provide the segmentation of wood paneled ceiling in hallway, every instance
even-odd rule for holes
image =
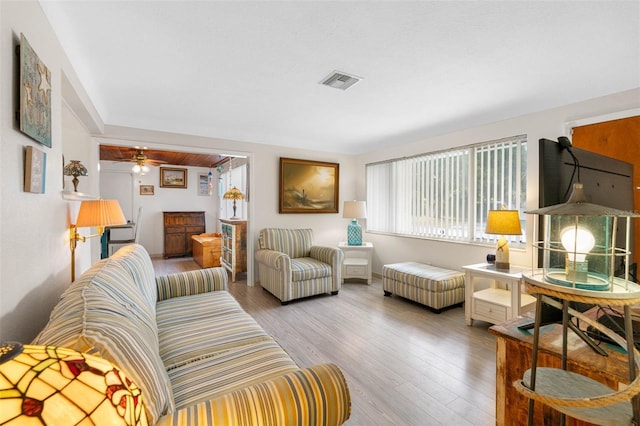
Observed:
[[[215,154],[192,153],[149,149],[143,149],[144,153],[149,160],[170,165],[201,167],[210,167],[212,168],[225,163],[229,161],[230,157]],[[100,160],[106,161],[135,162],[135,153],[141,148],[107,145],[100,145]]]

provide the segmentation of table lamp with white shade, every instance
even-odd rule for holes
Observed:
[[[362,228],[356,219],[363,219],[367,217],[366,210],[366,201],[345,201],[344,203],[343,218],[348,218],[352,219],[347,228],[348,245],[358,246],[362,245]]]

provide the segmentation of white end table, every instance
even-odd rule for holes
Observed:
[[[367,284],[371,284],[372,280],[372,264],[373,244],[369,242],[363,242],[361,246],[350,245],[346,242],[340,242],[338,246],[344,253],[344,257],[342,269],[342,283],[345,279],[356,278],[367,280]]]
[[[531,268],[512,266],[509,271],[498,270],[492,265],[484,263],[472,265],[462,266],[466,273],[465,286],[465,315],[466,325],[472,326],[474,318],[496,324],[515,318],[524,312],[534,308],[536,300],[533,296],[522,293],[522,286],[523,282],[522,273]],[[492,280],[489,288],[475,291],[475,281],[478,277]],[[503,289],[496,283],[503,283]]]

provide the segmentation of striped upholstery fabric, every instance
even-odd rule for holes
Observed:
[[[226,292],[216,292],[195,296],[189,296],[178,299],[177,307],[172,303],[162,303],[158,305],[157,317],[159,329],[160,355],[168,371],[190,362],[203,358],[216,356],[220,352],[233,348],[265,340],[272,339],[257,323],[251,316],[246,314],[232,296]],[[208,309],[200,309],[192,310],[189,306],[202,306]],[[200,299],[195,302],[194,298]],[[178,309],[182,305],[183,309]]]
[[[48,323],[32,342],[32,344],[42,345],[46,345],[50,344],[62,347],[75,348],[80,340],[84,326],[83,320],[84,312],[84,301],[82,297],[82,293],[84,289],[92,280],[94,275],[102,269],[109,259],[103,259],[92,266],[66,289],[61,296],[59,301],[51,312]]]
[[[242,388],[262,382],[299,369],[293,361],[271,337],[270,339],[222,351],[212,356],[177,366],[169,371],[169,375],[173,388],[174,401],[177,409],[208,400]]]
[[[161,418],[157,425],[162,426],[174,426],[188,424],[203,426],[218,425],[237,426],[242,425],[265,426],[298,425],[339,425],[345,422],[350,416],[351,405],[349,391],[341,371],[333,364],[323,364],[300,370],[221,396],[215,399],[180,409],[171,415]]]
[[[65,324],[53,319],[33,343],[37,344],[67,347],[83,352],[95,353],[117,365],[137,383],[145,396],[147,415],[152,424],[161,416],[172,412],[174,408],[170,381],[159,354],[158,335],[154,309],[149,305],[137,286],[132,281],[130,273],[119,262],[109,259],[102,268],[92,269],[90,274],[85,273],[69,290],[69,296],[77,297],[81,308],[78,313],[81,324],[81,328],[75,336],[75,341],[67,338],[56,340],[56,329],[65,328]]]
[[[228,277],[226,271],[220,267],[215,267],[160,276],[156,277],[158,300],[165,300],[178,297],[193,295],[222,290],[227,290],[227,285]]]
[[[293,259],[291,263],[292,277],[292,281],[304,281],[318,278],[331,277],[331,265],[309,257],[307,257]]]
[[[465,293],[465,273],[414,262],[403,262],[383,266],[383,290],[387,291],[420,303],[435,309],[440,309],[463,302]]]
[[[313,233],[311,229],[290,229],[266,228],[261,231],[259,239],[259,245],[260,249],[273,250],[287,254],[291,258],[309,257],[313,239]]]
[[[341,287],[341,270],[343,255],[342,251],[334,247],[313,246],[313,235],[311,229],[289,229],[267,228],[260,232],[259,242],[260,249],[256,253],[256,260],[258,264],[258,272],[261,286],[283,302],[329,292],[338,292]]]
[[[284,350],[241,307],[227,291],[227,274],[221,267],[154,278],[152,265],[144,248],[136,244],[121,249],[109,259],[102,260],[90,268],[63,293],[46,326],[32,343],[40,345],[54,345],[97,354],[117,365],[132,378],[143,392],[149,423],[202,425],[211,424],[341,424],[348,418],[350,411],[349,393],[346,381],[337,367],[329,365],[300,370]],[[304,280],[312,287],[321,287],[320,279]],[[291,294],[301,294],[296,289]]]
[[[141,245],[134,244],[123,247],[111,256],[111,260],[118,263],[130,273],[133,283],[138,286],[142,294],[147,301],[150,307],[154,309],[157,301],[157,288],[152,261],[147,251]]]

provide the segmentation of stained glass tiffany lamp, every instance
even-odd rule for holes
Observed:
[[[22,345],[18,343],[0,343],[0,424],[59,425],[148,425],[140,389],[116,367],[106,360],[99,357],[80,353],[69,349],[47,346]]]
[[[233,188],[229,190],[223,195],[223,199],[229,199],[233,200],[233,215],[232,219],[236,219],[236,201],[244,199],[244,194],[238,189],[234,186]]]

